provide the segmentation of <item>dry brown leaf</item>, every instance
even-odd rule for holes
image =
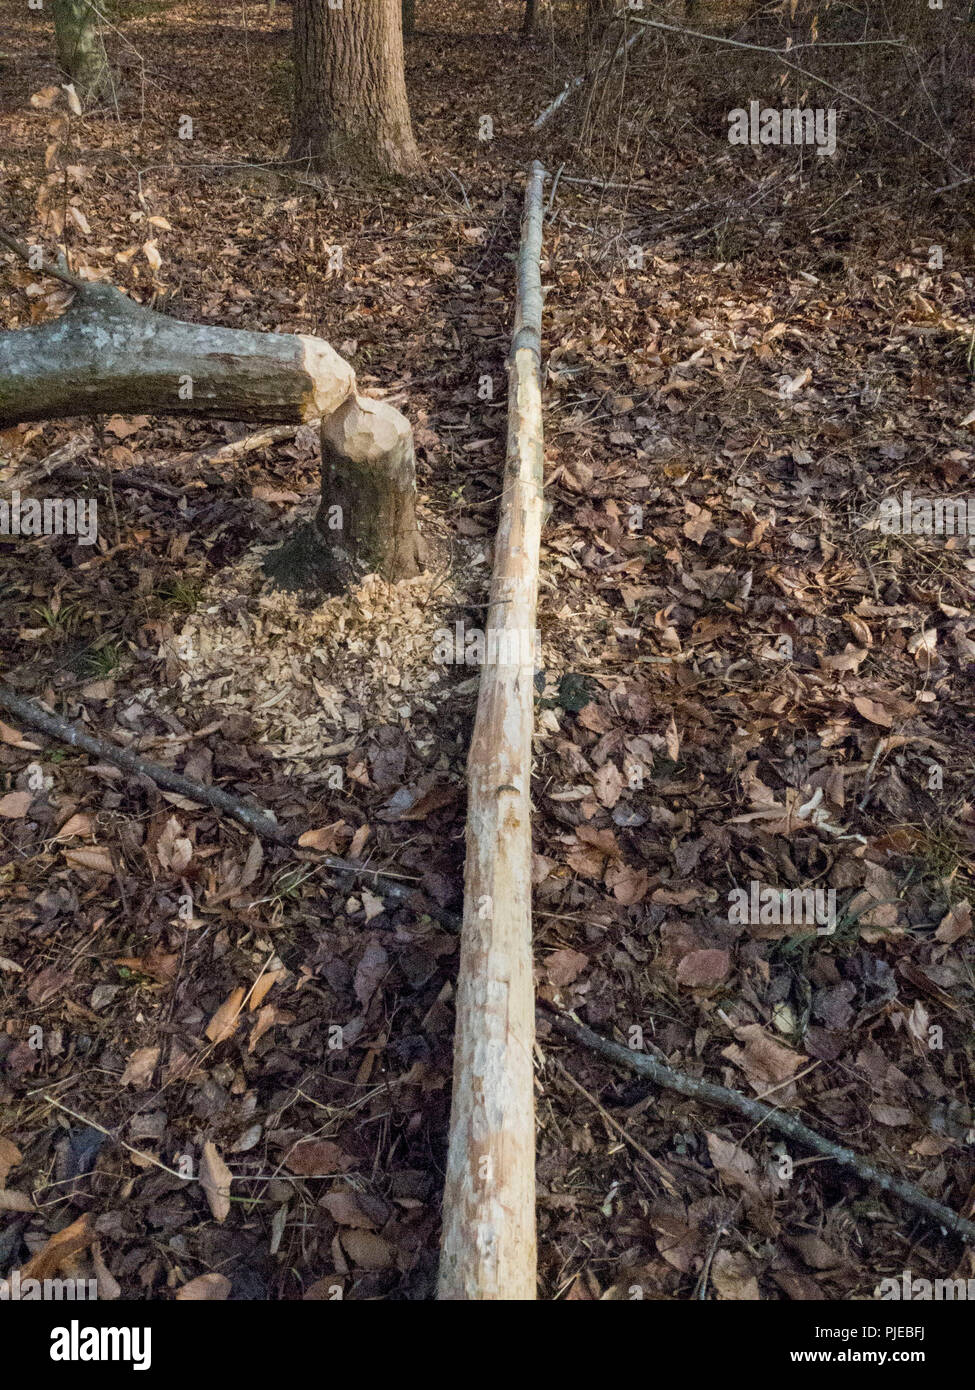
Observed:
[[[33,751],[40,751],[41,745],[28,741],[22,733],[0,721],[0,740],[7,745]]]
[[[176,1292],[175,1297],[176,1301],[223,1301],[228,1298],[232,1288],[231,1282],[226,1276],[216,1272],[210,1272],[198,1276],[182,1286]]]
[[[35,1253],[21,1269],[22,1280],[33,1279],[43,1280],[55,1277],[65,1262],[71,1260],[91,1244],[92,1234],[89,1225],[89,1215],[86,1213],[50,1238],[41,1250]]]
[[[894,716],[882,705],[865,697],[854,697],[853,705],[863,717],[871,722],[887,728],[892,727]]]
[[[94,832],[94,821],[92,817],[84,813],[72,814],[55,836],[55,840],[67,839],[77,837],[86,837]]]
[[[339,837],[346,838],[342,833],[347,831],[347,826],[345,820],[340,820],[329,825],[304,832],[299,838],[298,843],[300,847],[331,854],[340,853]]]
[[[138,1090],[146,1089],[150,1083],[162,1051],[159,1046],[136,1049],[129,1057],[119,1083],[124,1086],[128,1085]]]
[[[4,1186],[8,1174],[14,1167],[18,1166],[22,1159],[22,1154],[18,1147],[8,1138],[0,1136],[0,1187]]]
[[[226,1040],[233,1035],[239,1024],[239,1018],[246,992],[243,987],[236,987],[215,1013],[208,1024],[204,1035],[215,1044]]]
[[[0,798],[0,816],[9,819],[21,819],[28,813],[33,799],[33,793],[26,791],[13,791]]]
[[[200,1164],[199,1182],[205,1193],[214,1219],[218,1222],[223,1222],[231,1211],[230,1193],[232,1174],[212,1141],[205,1141]]]
[[[678,983],[689,988],[713,987],[723,982],[730,972],[731,964],[729,951],[720,949],[703,949],[690,952],[682,958],[678,966],[676,976]]]
[[[572,983],[589,964],[589,958],[583,953],[566,948],[552,952],[546,959],[545,966],[549,981],[558,987]]]
[[[63,851],[63,856],[69,868],[75,869],[110,874],[114,872],[114,866],[111,854],[108,848],[103,846],[81,846]]]
[[[940,923],[935,933],[936,939],[941,943],[950,945],[969,933],[972,928],[972,916],[970,903],[966,900],[962,900],[952,906]]]
[[[378,1271],[390,1268],[393,1263],[393,1248],[390,1243],[372,1231],[354,1228],[342,1229],[341,1238],[342,1248],[355,1267],[372,1271]]]
[[[594,787],[597,797],[604,807],[611,810],[617,803],[624,788],[623,778],[614,762],[608,760],[597,770],[594,780]]]

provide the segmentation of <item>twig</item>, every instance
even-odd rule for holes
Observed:
[[[567,100],[571,96],[582,86],[598,77],[603,71],[607,71],[638,42],[645,36],[645,30],[642,28],[627,39],[620,42],[606,63],[591,72],[575,76],[563,88],[553,101],[540,114],[533,123],[532,130],[537,131],[543,128]]]
[[[212,450],[199,453],[193,461],[198,464],[207,464],[232,460],[277,442],[293,438],[301,427],[297,424],[288,424],[266,428]]]
[[[558,1033],[665,1088],[699,1101],[733,1111],[757,1124],[763,1123],[792,1139],[798,1144],[851,1169],[862,1179],[897,1197],[937,1225],[969,1242],[975,1242],[975,1224],[951,1209],[929,1197],[911,1182],[884,1171],[867,1159],[821,1135],[793,1116],[728,1088],[679,1072],[647,1055],[630,1049],[605,1038],[546,1004],[542,1015]]]
[[[557,1068],[564,1078],[591,1103],[607,1126],[614,1131],[642,1157],[656,1169],[663,1184],[669,1193],[674,1196],[679,1196],[679,1191],[666,1167],[631,1135],[572,1074],[563,1064],[555,1059]]]
[[[83,293],[89,289],[89,283],[65,269],[43,261],[39,265],[30,267],[39,273],[57,279]],[[18,256],[30,265],[32,260],[30,248],[0,228],[0,244]]]
[[[43,733],[49,738],[77,748],[135,775],[147,778],[158,786],[229,816],[263,839],[292,848],[297,847],[298,835],[281,826],[267,811],[249,806],[238,798],[218,788],[204,785],[156,763],[140,758],[128,750],[93,736],[58,716],[45,712],[33,701],[17,695],[5,684],[0,681],[0,707],[26,725]],[[329,854],[320,854],[319,863],[335,872],[368,881],[377,893],[401,904],[407,904],[414,890],[376,871]],[[433,905],[428,912],[447,927],[457,930],[460,924],[456,915]]]
[[[641,27],[667,31],[732,47],[766,54],[774,57],[779,64],[815,82],[869,113],[915,143],[934,154],[956,173],[966,175],[966,170],[955,163],[948,155],[848,91],[829,82],[826,78],[787,59],[784,50],[752,44],[717,35],[688,30],[656,20],[642,19],[631,16],[631,21]],[[854,47],[884,44],[902,46],[893,40],[877,40],[843,44],[832,44],[798,45],[795,47]]]

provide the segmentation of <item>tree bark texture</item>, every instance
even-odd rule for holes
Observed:
[[[535,1300],[536,1294],[535,1153],[533,1068],[534,1020],[531,913],[531,772],[534,713],[534,644],[543,502],[543,450],[540,370],[542,293],[540,275],[545,170],[536,162],[527,185],[519,262],[515,332],[509,362],[508,444],[487,621],[489,653],[492,632],[501,636],[494,649],[505,654],[483,666],[468,768],[468,807],[463,926],[457,992],[452,1106],[444,1200],[438,1298],[445,1300]]]
[[[54,0],[54,20],[56,59],[59,69],[74,86],[83,105],[88,105],[96,101],[106,90],[109,84],[110,71],[97,11],[89,0]]]
[[[295,98],[290,158],[308,160],[315,166],[336,174],[408,175],[419,170],[419,157],[413,135],[404,76],[401,0],[345,0],[340,9],[330,9],[326,0],[296,0],[294,11]]]

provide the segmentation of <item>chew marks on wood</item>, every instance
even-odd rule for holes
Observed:
[[[510,354],[507,452],[487,621],[489,650],[498,656],[483,667],[468,766],[467,848],[461,956],[457,991],[453,1094],[444,1206],[438,1298],[458,1300],[532,1300],[536,1297],[535,1140],[533,1082],[534,996],[532,968],[530,783],[534,713],[534,642],[521,639],[535,633],[540,539],[543,514],[543,441],[540,368],[542,297],[540,270],[545,169],[535,162],[526,189],[519,256],[515,330]]]

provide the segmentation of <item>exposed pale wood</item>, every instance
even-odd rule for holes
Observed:
[[[536,1297],[535,1152],[533,1077],[534,996],[532,971],[530,785],[534,698],[533,640],[536,622],[540,535],[543,516],[543,445],[540,368],[542,295],[540,274],[545,170],[534,164],[525,195],[514,340],[509,361],[508,443],[487,622],[487,650],[497,636],[497,660],[484,665],[468,765],[467,849],[461,955],[457,990],[453,1095],[443,1214],[443,1233],[438,1298],[455,1300],[532,1300]]]

